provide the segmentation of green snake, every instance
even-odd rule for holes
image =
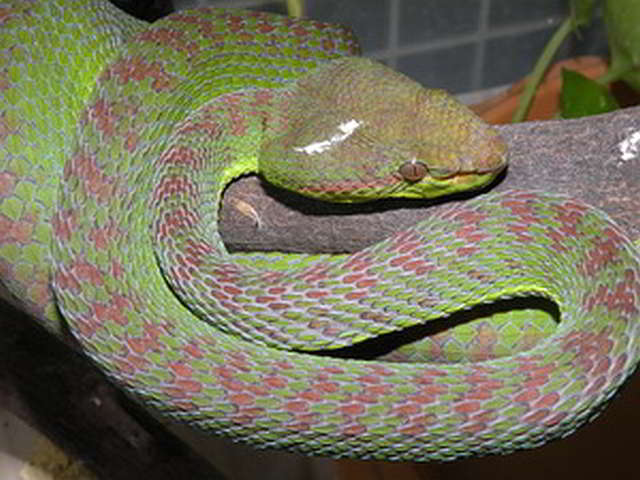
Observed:
[[[605,214],[571,198],[534,191],[511,191],[462,202],[385,241],[349,255],[228,254],[218,233],[218,209],[225,186],[238,176],[257,171],[273,184],[328,201],[358,202],[384,196],[435,197],[488,185],[505,167],[506,147],[496,132],[442,91],[426,89],[381,64],[354,56],[358,48],[348,30],[328,24],[254,12],[208,9],[178,12],[150,25],[127,16],[106,2],[78,0],[0,2],[2,61],[0,76],[0,276],[4,295],[55,334],[69,328],[86,353],[123,389],[150,408],[204,430],[256,446],[286,449],[312,454],[390,460],[443,460],[533,447],[569,433],[594,416],[633,371],[639,358],[640,258],[637,248]],[[558,305],[560,321],[509,313],[463,323],[415,346],[427,362],[347,359],[325,354],[383,334],[450,318],[458,312],[516,297],[543,298]]]

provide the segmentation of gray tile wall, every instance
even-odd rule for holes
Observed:
[[[568,0],[310,0],[306,0],[306,16],[320,20],[342,23],[352,27],[361,43],[364,55],[379,59],[429,86],[445,88],[456,93],[461,93],[489,88],[514,82],[530,72],[539,53],[568,12]],[[580,36],[573,35],[564,44],[558,58],[589,54],[606,54],[606,34],[602,23],[599,19],[590,27],[581,29]],[[284,2],[261,0],[173,0],[177,8],[206,5],[263,9],[281,13],[285,11]]]

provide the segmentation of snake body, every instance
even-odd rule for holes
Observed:
[[[267,180],[318,198],[358,202],[378,195],[431,197],[486,185],[504,166],[504,146],[494,132],[444,93],[426,89],[371,61],[353,58],[357,48],[347,30],[321,23],[253,12],[205,9],[177,13],[149,26],[99,1],[4,2],[0,11],[3,64],[0,72],[0,277],[6,295],[54,333],[69,327],[88,355],[122,388],[148,406],[193,426],[255,445],[331,456],[401,460],[446,460],[531,447],[568,434],[594,415],[633,371],[639,358],[640,254],[606,214],[570,198],[533,191],[492,194],[461,203],[392,238],[351,255],[227,254],[217,229],[218,206],[225,186],[235,177],[258,170]],[[516,316],[496,317],[454,329],[451,339],[428,342],[429,363],[352,360],[313,355],[312,351],[348,346],[375,336],[448,317],[454,312],[520,295],[542,297],[558,304],[561,321],[545,325]],[[441,353],[455,339],[470,348],[460,356]]]

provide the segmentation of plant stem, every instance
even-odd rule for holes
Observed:
[[[304,0],[286,0],[288,15],[294,17],[298,18],[302,16],[304,12]]]
[[[562,43],[570,33],[573,27],[573,21],[571,16],[563,21],[563,22],[550,39],[544,49],[537,61],[532,72],[529,77],[523,93],[520,98],[518,107],[512,118],[513,123],[524,121],[536,90],[557,51]]]

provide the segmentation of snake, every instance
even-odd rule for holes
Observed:
[[[406,461],[450,460],[535,447],[568,434],[595,417],[634,370],[639,358],[640,258],[637,247],[605,213],[574,198],[533,189],[481,194],[449,205],[413,227],[354,253],[314,254],[268,252],[228,253],[217,227],[225,187],[237,177],[257,173],[267,182],[319,200],[357,203],[382,197],[433,198],[488,187],[508,164],[507,146],[499,134],[445,91],[426,88],[379,62],[358,56],[358,46],[350,29],[326,23],[252,11],[204,8],[176,12],[151,24],[132,18],[107,2],[92,0],[6,1],[0,2],[0,278],[3,296],[56,336],[71,333],[82,350],[120,388],[148,408],[195,428],[261,448],[275,448],[315,455]],[[400,332],[449,323],[437,334],[400,345],[401,358],[354,358],[331,354]],[[457,315],[528,297],[555,305],[559,314],[546,317],[515,308],[460,323]]]

